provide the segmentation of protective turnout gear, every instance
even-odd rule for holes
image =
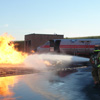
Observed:
[[[95,45],[94,51],[96,52],[100,51],[100,45]]]
[[[94,50],[94,52],[100,52],[100,50]]]
[[[99,67],[100,69],[100,64],[96,67]]]
[[[99,64],[98,68],[100,65],[100,53],[99,51],[97,56],[98,62],[98,66]]]
[[[90,60],[92,67],[92,74],[94,81],[95,87],[99,87],[98,86],[100,87],[100,46],[98,47],[96,46],[94,50],[94,53],[91,55]]]
[[[93,67],[97,67],[98,63],[97,53],[95,53],[91,55],[90,60],[91,63]]]
[[[99,68],[93,67],[92,70],[92,75],[95,83],[96,81],[98,83],[99,82],[98,69]]]

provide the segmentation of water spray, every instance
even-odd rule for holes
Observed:
[[[34,69],[41,70],[45,70],[47,67],[45,63],[44,62],[45,60],[49,61],[52,65],[52,67],[55,62],[55,67],[56,65],[58,69],[60,64],[61,66],[59,67],[67,66],[65,65],[70,65],[72,63],[78,63],[87,62],[90,60],[87,58],[81,57],[68,55],[64,55],[52,54],[48,53],[50,54],[35,54],[28,56],[25,60],[25,62],[24,62],[27,67],[33,67]]]

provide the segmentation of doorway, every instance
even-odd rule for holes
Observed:
[[[50,51],[60,52],[60,44],[61,40],[55,40],[57,41],[51,40],[50,41]]]

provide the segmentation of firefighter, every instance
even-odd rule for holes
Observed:
[[[92,65],[92,74],[94,81],[95,87],[94,85],[95,88],[100,87],[100,46],[96,46],[94,50],[94,53],[92,55],[91,54],[90,61]]]

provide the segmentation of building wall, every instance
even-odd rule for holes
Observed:
[[[54,34],[56,35],[44,34],[27,34],[29,35],[25,35],[25,41],[24,46],[25,52],[31,52],[32,50],[36,50],[38,46],[40,46],[44,44],[46,42],[52,39],[62,39],[65,37],[62,35],[58,35]]]
[[[18,51],[20,51],[24,52],[24,41],[14,41],[15,47]]]

